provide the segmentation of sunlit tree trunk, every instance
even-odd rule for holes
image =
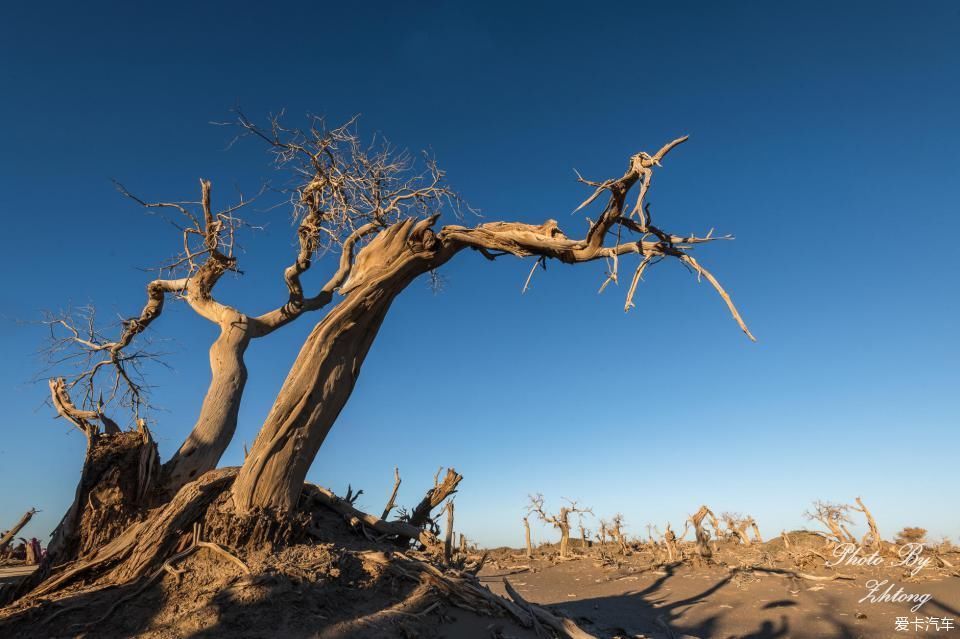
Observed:
[[[236,429],[241,400],[247,378],[247,371],[244,361],[244,354],[251,340],[248,321],[245,316],[237,314],[221,324],[221,333],[209,350],[210,365],[212,377],[197,420],[192,431],[176,453],[164,466],[163,489],[169,494],[173,494],[186,483],[215,468],[232,439]]]
[[[311,332],[295,361],[243,465],[232,490],[235,507],[241,514],[259,508],[289,513],[294,507],[308,470],[327,435],[351,395],[364,360],[394,299],[415,278],[449,259],[452,251],[441,256],[431,250],[435,244],[430,226],[432,218],[415,224],[412,219],[399,223],[382,232],[358,255],[349,280],[342,290],[346,297]]]

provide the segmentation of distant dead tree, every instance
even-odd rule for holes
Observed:
[[[812,508],[804,514],[807,519],[817,521],[824,525],[837,543],[857,543],[856,539],[845,526],[852,523],[849,515],[850,505],[816,500]]]
[[[399,472],[399,468],[395,466],[395,478],[392,491],[381,516],[381,520],[386,520],[392,510],[395,506],[396,497],[401,483],[401,478]]]
[[[579,523],[579,528],[581,537],[582,548],[585,552],[587,548],[590,547],[591,543],[588,539],[588,532],[581,519]]]
[[[785,530],[782,530],[781,534],[781,538],[784,544],[784,548],[789,550],[792,546],[790,539]]]
[[[592,514],[592,509],[579,507],[575,501],[567,500],[567,505],[563,506],[555,515],[548,515],[544,509],[544,497],[540,494],[529,496],[528,514],[536,514],[540,520],[553,526],[561,532],[561,539],[559,553],[561,558],[567,558],[569,554],[570,523],[569,518],[571,514]]]
[[[610,529],[610,525],[606,520],[602,519],[599,522],[599,526],[597,536],[601,549],[606,545],[607,541],[607,535]]]
[[[553,219],[538,224],[497,220],[467,226],[463,218],[469,211],[432,158],[415,156],[385,144],[362,142],[354,121],[330,129],[322,118],[310,118],[305,128],[292,128],[273,117],[262,127],[239,112],[233,124],[240,137],[262,142],[286,177],[269,192],[283,192],[296,229],[296,244],[286,268],[279,274],[280,296],[260,295],[246,307],[227,304],[218,285],[226,274],[242,275],[238,238],[251,226],[240,216],[251,199],[216,206],[212,182],[201,179],[196,201],[144,199],[118,184],[121,193],[143,208],[166,217],[177,230],[176,255],[145,283],[145,303],[114,326],[99,325],[94,312],[51,314],[45,321],[51,332],[49,398],[57,414],[84,434],[87,452],[74,500],[54,534],[43,565],[18,591],[41,593],[103,578],[119,585],[159,569],[171,555],[183,530],[204,519],[217,502],[215,529],[246,547],[287,543],[294,537],[296,516],[305,503],[319,503],[392,538],[431,524],[430,514],[452,491],[437,482],[433,493],[410,513],[409,522],[391,522],[357,511],[353,504],[305,482],[306,474],[354,390],[358,376],[394,300],[421,277],[431,277],[456,256],[473,251],[490,261],[510,256],[535,260],[524,287],[551,261],[568,265],[606,262],[607,272],[601,290],[620,281],[621,268],[633,261],[623,308],[631,309],[642,277],[655,265],[669,260],[682,264],[719,294],[736,323],[750,339],[754,339],[721,283],[691,254],[696,248],[731,236],[671,234],[654,221],[646,195],[665,157],[688,139],[684,135],[653,152],[632,154],[621,176],[599,181],[578,178],[592,191],[577,211],[601,201],[582,238],[566,234]],[[218,330],[209,350],[210,380],[191,432],[163,464],[152,436],[144,365],[157,357],[149,347],[150,333],[164,329],[166,304],[179,301]],[[324,312],[306,338],[239,469],[216,468],[236,429],[239,409],[248,378],[245,355],[250,344],[320,310]],[[329,276],[310,292],[303,276],[325,256],[331,257]],[[109,562],[96,554],[109,543]],[[438,224],[443,214],[457,218],[454,223]],[[410,539],[430,539],[416,532]],[[78,364],[67,371],[64,362]]]
[[[16,538],[17,534],[29,523],[34,515],[38,512],[35,508],[30,508],[13,527],[3,534],[0,538],[0,555],[5,550],[12,540]]]
[[[442,471],[442,466],[434,477],[434,485],[426,493],[424,497],[411,512],[407,518],[408,523],[419,528],[423,528],[434,523],[431,517],[431,512],[447,499],[456,493],[457,487],[463,477],[452,468],[448,468],[442,483],[439,478]]]
[[[721,514],[721,516],[729,533],[735,537],[742,545],[751,546],[751,541],[746,531],[752,527],[759,539],[759,533],[756,528],[756,524],[752,517],[740,515],[739,513],[725,512]]]
[[[523,521],[525,534],[525,538],[526,558],[533,558],[533,553],[531,541],[531,537],[529,521],[528,516],[524,516]]]
[[[750,526],[752,531],[754,535],[754,541],[761,544],[764,542],[757,524],[755,520],[751,516],[750,521]]]
[[[698,511],[690,517],[689,521],[692,525],[694,530],[697,549],[700,562],[709,564],[712,560],[713,552],[710,545],[710,535],[702,524],[704,519],[709,515],[716,526],[716,520],[711,510],[703,504]]]
[[[868,527],[868,531],[861,540],[861,545],[865,548],[879,550],[883,550],[883,541],[877,524],[872,514],[859,496],[855,498],[856,505],[853,509],[863,514],[867,522]]]
[[[616,513],[611,520],[610,525],[610,530],[614,540],[617,544],[621,554],[626,555],[628,552],[628,547],[625,536],[622,531],[622,528],[624,524],[624,519],[622,513]]]
[[[663,538],[665,547],[667,551],[669,563],[680,559],[679,549],[677,543],[677,537],[671,527],[669,521],[666,526]]]

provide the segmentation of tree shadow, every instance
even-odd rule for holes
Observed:
[[[840,598],[820,594],[813,611],[800,611],[798,602],[791,598],[780,598],[748,610],[727,605],[720,606],[717,599],[709,598],[730,585],[737,572],[711,577],[712,582],[694,594],[675,599],[669,584],[678,577],[677,564],[662,567],[663,573],[649,585],[639,590],[618,595],[576,600],[548,606],[572,618],[599,637],[630,636],[640,635],[666,639],[688,636],[704,639],[863,639],[879,635],[851,618],[845,618],[837,612],[843,605]],[[911,636],[926,639],[937,635],[921,632],[911,632]],[[932,604],[947,612],[954,612],[951,608],[933,599]],[[698,605],[698,614],[688,615],[692,607]],[[890,634],[895,633],[891,619]]]

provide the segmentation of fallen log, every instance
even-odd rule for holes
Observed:
[[[563,617],[559,617],[539,606],[531,604],[524,599],[512,586],[504,576],[503,581],[506,591],[516,604],[530,613],[535,619],[551,628],[562,636],[572,639],[596,639],[596,637],[582,630],[570,619]]]
[[[430,547],[438,543],[437,539],[429,532],[405,522],[395,521],[386,521],[357,509],[350,503],[340,498],[331,491],[325,488],[310,484],[306,485],[313,490],[311,498],[323,505],[339,513],[352,523],[357,524],[362,524],[383,535],[394,536],[417,540],[425,546]]]

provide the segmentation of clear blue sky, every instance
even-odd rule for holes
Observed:
[[[177,251],[178,234],[115,193],[111,177],[150,199],[195,199],[198,177],[212,178],[218,202],[273,176],[263,149],[249,141],[225,151],[229,132],[209,125],[238,103],[254,118],[285,107],[293,122],[309,111],[340,120],[360,112],[364,132],[381,131],[401,147],[432,148],[455,186],[490,219],[557,220],[571,236],[587,226],[572,210],[585,195],[570,169],[598,178],[619,175],[630,155],[686,133],[692,140],[669,156],[649,198],[660,223],[671,230],[734,233],[738,240],[698,250],[698,256],[731,291],[760,342],[746,341],[713,292],[672,262],[651,269],[630,314],[623,314],[623,287],[597,296],[604,266],[551,266],[520,296],[529,264],[462,255],[445,268],[446,290],[437,296],[419,282],[396,302],[366,363],[356,390],[308,477],[342,492],[349,483],[366,491],[359,505],[379,512],[399,463],[404,480],[400,503],[417,501],[440,463],[465,474],[457,509],[458,527],[484,544],[521,543],[520,517],[527,493],[542,491],[551,507],[563,496],[580,499],[605,516],[622,510],[633,534],[650,522],[679,524],[700,505],[754,514],[766,535],[803,525],[802,513],[814,498],[848,501],[861,494],[888,535],[908,524],[957,538],[960,431],[957,265],[960,254],[960,7],[949,2],[536,4],[370,3],[349,10],[344,3],[161,3],[8,3],[0,20],[0,184],[1,315],[0,528],[32,505],[44,510],[28,533],[46,536],[71,500],[85,444],[43,405],[47,385],[33,383],[43,331],[17,322],[38,318],[42,309],[94,302],[104,313],[135,314],[143,301],[144,272]],[[208,378],[206,350],[215,327],[173,304],[151,331],[171,352],[171,370],[154,370],[155,401],[166,408],[153,428],[166,458],[191,428]],[[284,298],[280,272],[292,255],[293,230],[283,209],[255,214],[267,230],[245,239],[244,278],[224,280],[220,294],[247,312],[261,312]],[[315,315],[251,346],[250,377],[236,437],[222,463],[236,465],[259,427]],[[325,275],[322,263],[307,281],[317,287]]]

